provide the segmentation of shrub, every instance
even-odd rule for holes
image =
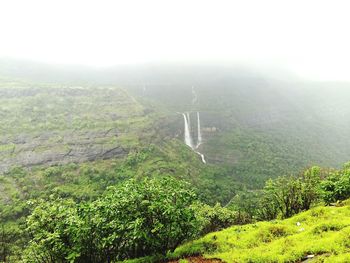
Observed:
[[[221,206],[218,202],[214,207],[208,205],[200,204],[196,204],[194,207],[196,211],[198,220],[201,222],[201,229],[200,234],[203,235],[212,232],[220,230],[226,228],[235,224],[237,224],[238,217],[238,213],[230,210]]]
[[[328,177],[321,183],[322,195],[324,202],[328,205],[334,202],[341,201],[346,199],[350,197],[350,172],[349,163],[347,163],[342,170],[330,173]]]
[[[175,249],[180,244],[198,233],[200,226],[192,205],[196,197],[194,193],[189,187],[187,183],[171,178],[147,179],[140,181],[130,180],[116,187],[110,187],[104,196],[93,202],[77,204],[70,200],[63,201],[59,199],[47,202],[41,201],[27,220],[29,234],[33,236],[25,253],[25,261],[30,262],[108,262],[156,254],[164,254]]]
[[[82,222],[77,213],[77,206],[74,201],[70,200],[55,199],[57,200],[48,202],[41,200],[37,205],[32,214],[27,218],[27,233],[32,237],[24,254],[24,258],[25,262],[65,262],[69,259],[74,261],[79,255],[80,242],[83,237],[79,236],[79,228],[84,228]]]

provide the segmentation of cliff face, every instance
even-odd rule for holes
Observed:
[[[73,162],[79,162],[90,161],[98,159],[109,159],[115,157],[123,157],[128,151],[119,142],[109,143],[105,143],[118,137],[120,133],[115,129],[108,130],[86,131],[72,131],[56,132],[58,131],[44,132],[38,135],[24,134],[17,135],[12,139],[2,138],[1,145],[12,145],[1,151],[0,157],[2,160],[0,166],[0,172],[7,172],[13,165],[29,167],[36,165],[44,165],[65,164]],[[54,140],[56,137],[58,140]]]
[[[150,121],[145,109],[132,97],[122,89],[116,88],[46,87],[2,87],[0,91],[0,173],[7,172],[12,166],[21,166],[30,167],[36,165],[50,165],[89,161],[100,159],[106,159],[125,156],[141,135],[143,129],[149,125]]]

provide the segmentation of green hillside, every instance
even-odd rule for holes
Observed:
[[[313,165],[320,165],[326,167],[339,167],[348,160],[350,153],[350,146],[348,136],[350,129],[348,102],[350,98],[350,94],[347,83],[327,82],[305,82],[294,80],[279,81],[249,72],[243,73],[235,69],[231,69],[227,72],[223,71],[219,73],[196,76],[196,71],[185,74],[178,73],[179,81],[173,80],[169,86],[157,84],[160,80],[150,78],[150,82],[144,91],[142,86],[127,88],[131,90],[141,98],[147,98],[162,103],[170,111],[187,111],[192,112],[191,119],[195,121],[195,112],[200,111],[201,123],[204,141],[200,149],[206,156],[209,163],[229,166],[233,174],[250,185],[261,187],[268,178],[275,177],[284,174],[296,173],[300,170]],[[193,98],[192,85],[197,96],[196,103],[192,103]],[[204,73],[199,69],[197,74]],[[177,121],[182,122],[181,117]]]
[[[11,84],[0,88],[0,173],[10,170],[12,166],[20,166],[31,167],[37,165],[52,165],[97,160],[126,155],[130,149],[139,143],[140,138],[146,134],[152,124],[155,117],[123,89],[115,87],[73,87],[67,86],[59,87],[51,85],[25,84]]]
[[[306,212],[301,213],[288,219],[282,220],[276,220],[269,222],[260,222],[243,226],[236,226],[217,232],[211,233],[202,238],[186,244],[178,248],[169,256],[174,258],[195,255],[204,255],[205,258],[212,258],[219,259],[226,262],[302,262],[308,258],[313,259],[309,262],[350,262],[350,200],[340,203],[337,207],[316,207]]]
[[[345,84],[318,84],[299,87],[294,83],[279,83],[246,73],[241,76],[227,72],[215,80],[202,74],[200,81],[181,77],[181,71],[169,78],[170,84],[158,85],[157,77],[145,85],[116,85],[111,72],[96,78],[92,83],[93,71],[85,84],[69,79],[56,83],[46,84],[7,77],[0,80],[0,262],[111,262],[131,259],[145,261],[162,259],[167,254],[169,260],[198,255],[233,262],[237,257],[244,262],[297,262],[312,254],[319,259],[348,254],[346,242],[338,241],[332,247],[325,243],[347,233],[347,204],[341,208],[329,207],[308,209],[324,203],[328,205],[350,197],[350,167],[349,162],[339,169],[350,157],[348,134],[350,130],[348,105],[349,95]],[[183,112],[187,112],[191,120],[189,129],[195,142],[198,125],[197,112],[200,116],[203,142],[197,150],[205,154],[206,164],[202,162],[200,156],[184,143],[184,129]],[[106,77],[106,85],[96,85]],[[337,88],[337,92],[331,92],[333,85]],[[188,84],[195,81],[195,89]],[[297,245],[305,240],[307,245]]]

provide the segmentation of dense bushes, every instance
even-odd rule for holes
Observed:
[[[282,176],[275,179],[271,179],[266,182],[264,188],[260,191],[244,192],[232,199],[230,206],[234,209],[252,220],[271,220],[279,217],[286,218],[305,210],[308,210],[312,204],[318,200],[320,196],[320,177],[321,171],[319,167],[312,167],[299,176]]]
[[[80,251],[82,243],[82,233],[86,227],[82,219],[78,217],[78,208],[75,202],[71,200],[67,200],[57,199],[58,200],[48,202],[42,201],[38,203],[31,216],[28,217],[27,221],[28,227],[27,231],[31,237],[31,240],[24,254],[25,261],[32,262],[64,262],[67,260],[73,260],[80,256]]]
[[[266,182],[264,189],[257,191],[247,191],[240,193],[233,198],[229,204],[230,208],[240,213],[252,221],[257,220],[271,220],[278,217],[287,218],[302,211],[308,210],[312,205],[323,201],[327,205],[350,198],[350,163],[346,163],[342,170],[323,170],[316,166],[309,169],[297,176],[282,176],[275,179],[271,179]]]
[[[1,225],[0,223],[0,262],[12,262],[12,259],[9,257],[12,255],[20,252],[20,247],[23,246],[23,237],[21,231],[16,224],[11,224]]]
[[[344,200],[350,197],[350,162],[345,164],[342,170],[336,171],[332,171],[326,179],[321,182],[322,196],[326,204],[330,204],[330,203],[339,201]]]
[[[205,234],[223,229],[238,223],[239,219],[238,213],[221,206],[218,202],[215,206],[211,206],[203,204],[196,204],[194,207],[196,211],[197,217],[200,223],[201,228],[200,231],[200,236]]]
[[[317,201],[319,194],[320,168],[316,167],[312,167],[300,176],[296,177],[291,176],[287,177],[279,177],[274,180],[268,180],[263,190],[263,199],[264,203],[262,203],[263,207],[269,206],[269,210],[259,215],[264,219],[270,219],[276,216],[277,211],[284,219],[305,210],[308,210],[313,202]]]
[[[28,218],[28,231],[32,237],[26,252],[26,261],[31,262],[108,262],[158,253],[164,253],[175,248],[182,242],[194,236],[198,233],[200,226],[194,210],[191,206],[195,199],[194,193],[186,183],[170,178],[146,179],[140,182],[130,180],[117,187],[111,187],[104,196],[94,202],[77,204],[71,200],[65,200],[59,199],[48,202],[41,201]]]
[[[21,246],[26,248],[22,256],[25,262],[108,262],[157,254],[164,254],[171,251],[183,242],[197,236],[238,224],[244,224],[260,220],[271,220],[277,218],[286,218],[308,209],[315,204],[323,201],[327,204],[350,197],[350,167],[347,163],[342,170],[322,170],[318,167],[313,167],[296,176],[285,176],[267,181],[263,189],[256,191],[245,190],[236,195],[226,208],[218,204],[213,207],[199,202],[194,191],[190,188],[189,184],[171,177],[155,177],[151,179],[147,177],[141,180],[131,179],[119,185],[111,187],[102,195],[93,201],[76,200],[51,195],[48,201],[39,200],[28,203],[29,207],[34,207],[31,214],[27,219],[27,231],[22,235],[29,236],[30,243]],[[11,254],[12,247],[6,246],[0,253],[1,257]],[[0,242],[13,237],[3,231],[0,237]],[[49,170],[48,177],[53,176],[55,170]]]

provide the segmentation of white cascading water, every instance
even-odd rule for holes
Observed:
[[[199,112],[197,112],[197,143],[196,148],[198,148],[202,143],[202,137],[201,132],[200,119]]]
[[[193,143],[191,132],[190,115],[189,111],[185,113],[182,113],[184,120],[184,136],[185,144],[188,146],[201,157],[202,162],[205,164],[206,162],[204,155],[198,151],[197,150],[202,143],[201,127],[200,123],[200,119],[199,112],[197,112],[197,143],[195,146]],[[192,100],[192,104],[194,107],[197,103],[198,105],[198,100],[197,95],[193,86],[192,87],[192,94],[193,98]]]
[[[185,113],[182,114],[184,118],[184,132],[185,144],[191,148],[192,149],[193,149],[193,145],[191,136],[190,131],[189,124],[187,118],[188,116],[189,118],[189,114],[187,112],[187,117]]]
[[[199,112],[197,112],[197,143],[196,148],[197,150],[200,145],[201,145],[202,141],[201,131],[200,122]],[[203,163],[205,164],[206,162],[205,158],[203,154],[197,151],[195,151],[196,153],[200,155]]]
[[[189,112],[186,113],[187,118],[187,122],[189,133],[192,140],[191,130],[191,127],[190,114]],[[192,141],[193,143],[193,140]]]
[[[186,113],[182,113],[184,120],[184,134],[185,144],[188,146],[195,152],[200,156],[203,163],[206,163],[206,161],[203,154],[197,151],[196,149],[198,148],[202,141],[202,138],[200,129],[200,125],[199,112],[197,112],[198,128],[197,139],[197,143],[196,147],[194,147],[192,138],[190,130],[190,116],[188,112]]]

